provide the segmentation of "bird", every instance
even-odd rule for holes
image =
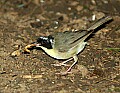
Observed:
[[[46,53],[50,56],[56,59],[61,60],[61,59],[66,61],[64,61],[58,64],[55,64],[55,66],[59,66],[66,65],[66,63],[73,59],[75,61],[72,64],[65,72],[61,73],[62,74],[64,75],[70,72],[72,68],[78,61],[78,54],[82,52],[87,44],[87,43],[86,39],[93,33],[94,33],[96,29],[103,25],[113,19],[112,18],[111,16],[106,16],[104,17],[103,17],[95,22],[95,23],[85,30],[72,31],[56,32],[50,35],[46,36],[39,36],[39,38],[37,38],[36,42],[33,43],[25,47],[25,51],[30,52],[29,48],[36,47],[36,48],[40,48]]]

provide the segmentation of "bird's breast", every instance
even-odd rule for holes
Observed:
[[[76,55],[81,52],[84,48],[86,44],[86,42],[81,42],[83,43],[78,44],[72,48],[70,49],[68,50],[70,51],[62,52],[57,51],[59,50],[53,49],[48,49],[44,47],[41,46],[42,49],[49,55],[54,58],[59,59],[67,59],[72,57]]]
[[[41,46],[42,49],[49,55],[54,58],[59,59],[67,59],[71,57],[72,57],[71,53],[67,52],[59,52],[58,50],[54,49],[48,49],[46,48]]]

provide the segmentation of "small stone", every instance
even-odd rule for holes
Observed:
[[[19,56],[21,54],[20,51],[21,50],[17,50],[13,52],[12,51],[11,56],[16,57],[14,56]]]
[[[83,6],[80,6],[80,5],[76,7],[77,11],[81,11],[83,8]]]

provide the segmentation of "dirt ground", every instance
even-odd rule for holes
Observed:
[[[0,93],[120,93],[120,0],[0,0]],[[113,21],[106,25],[106,27],[102,28],[97,32],[88,40],[89,44],[88,44],[83,52],[78,55],[79,60],[77,64],[72,68],[71,73],[65,75],[61,75],[55,74],[65,70],[69,67],[63,66],[57,67],[51,64],[59,63],[63,61],[54,59],[45,54],[42,50],[38,49],[31,50],[30,54],[24,53],[24,47],[29,44],[35,41],[39,36],[44,35],[48,35],[55,32],[62,32],[68,30],[73,30],[85,29],[97,20],[107,15],[113,17]],[[72,64],[73,60],[67,64]]]

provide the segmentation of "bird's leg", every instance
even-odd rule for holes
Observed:
[[[52,65],[56,66],[67,66],[69,65],[65,64],[74,58],[69,58],[69,59],[61,63],[55,64]]]
[[[73,59],[74,58],[69,58],[69,59],[59,64],[66,66],[66,63]]]
[[[67,70],[66,72],[69,72],[76,63],[77,63],[78,59],[77,55],[75,56],[73,56],[74,62]]]
[[[70,71],[75,64],[77,63],[78,59],[77,55],[75,56],[73,56],[74,62],[67,70],[67,71],[59,73],[56,74],[58,74],[65,75],[69,73],[70,73]]]

